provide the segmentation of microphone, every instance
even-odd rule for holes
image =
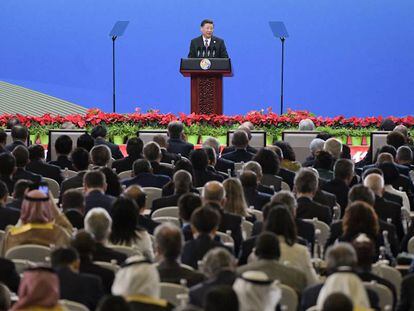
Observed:
[[[214,45],[213,49],[213,53],[212,57],[215,58],[216,51],[216,47]]]
[[[210,57],[210,55],[212,51],[210,47],[208,47],[207,50],[207,57]]]
[[[201,50],[199,46],[197,49],[197,58],[199,58],[201,53]]]
[[[203,47],[202,52],[202,57],[204,58],[206,54],[206,47]]]

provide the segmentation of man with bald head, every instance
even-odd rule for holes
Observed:
[[[366,176],[363,182],[364,186],[368,187],[374,192],[375,196],[375,201],[374,208],[379,218],[385,221],[391,220],[391,222],[396,228],[399,239],[403,239],[404,233],[401,218],[401,206],[393,202],[387,200],[383,198],[384,190],[384,181],[383,176],[373,173]]]
[[[223,211],[223,206],[225,202],[225,191],[223,186],[220,182],[212,181],[205,184],[202,193],[202,202],[204,207],[209,207],[214,209],[218,211],[221,216],[221,220],[218,231],[226,233],[229,229],[231,231],[231,235],[234,240],[235,244],[235,253],[237,256],[241,244],[243,239],[242,234],[241,227],[242,217],[234,214],[228,213]]]

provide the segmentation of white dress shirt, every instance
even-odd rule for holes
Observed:
[[[207,38],[203,36],[203,44],[205,47],[206,43],[206,39],[207,41],[207,46],[210,47],[211,42],[211,38]]]

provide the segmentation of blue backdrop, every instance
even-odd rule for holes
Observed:
[[[268,20],[283,20],[291,36],[286,43],[286,106],[295,109],[307,109],[321,115],[403,115],[412,113],[414,98],[414,0],[351,0],[343,1],[321,0],[212,0],[208,1],[188,0],[90,0],[0,0],[0,29],[2,33],[0,53],[0,79],[47,93],[87,107],[98,107],[106,111],[111,111],[111,41],[108,34],[116,20],[131,20],[125,36],[118,40],[118,112],[131,112],[138,106],[144,111],[152,108],[167,112],[189,112],[190,100],[190,81],[179,74],[179,58],[187,56],[190,39],[199,35],[199,22],[207,16],[215,21],[215,34],[225,39],[235,72],[234,77],[225,80],[224,109],[225,114],[245,113],[252,110],[270,107],[279,112],[280,41],[272,37],[268,24]]]

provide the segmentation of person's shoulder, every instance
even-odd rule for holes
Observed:
[[[221,38],[216,36],[212,36],[212,40],[213,42],[216,41],[216,43],[223,42],[224,42],[224,39]]]

